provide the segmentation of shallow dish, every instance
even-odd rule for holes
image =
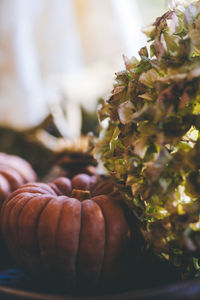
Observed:
[[[13,300],[18,299],[24,299],[47,300],[150,300],[163,299],[161,300],[168,299],[200,299],[200,280],[196,279],[176,284],[170,285],[166,287],[153,289],[130,291],[117,294],[100,295],[96,296],[93,295],[91,296],[80,297],[63,295],[63,296],[58,295],[44,294],[33,292],[26,291],[21,289],[16,289],[4,286],[0,286],[0,299],[6,300],[9,299]]]

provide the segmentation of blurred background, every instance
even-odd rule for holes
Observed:
[[[95,123],[97,100],[111,90],[115,72],[123,69],[122,53],[129,57],[137,55],[138,50],[146,44],[146,39],[141,32],[142,27],[149,24],[166,11],[166,0],[160,0],[36,0],[32,1],[22,0],[0,0],[0,125],[13,128],[17,130],[24,130],[37,125],[51,113],[55,119],[62,135],[68,137],[74,137],[93,129]]]

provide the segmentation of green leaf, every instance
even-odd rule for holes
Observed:
[[[178,50],[178,46],[179,38],[175,36],[167,34],[166,32],[163,36],[164,36],[164,38],[167,48],[168,51],[173,52],[177,51]]]

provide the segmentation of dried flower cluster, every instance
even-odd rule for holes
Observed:
[[[198,262],[200,251],[200,0],[190,4],[183,10],[176,9],[168,12],[161,17],[151,26],[143,30],[149,39],[149,51],[146,46],[139,51],[140,60],[124,58],[126,70],[117,73],[114,88],[108,98],[103,100],[99,113],[100,120],[109,119],[108,128],[102,131],[97,151],[106,168],[122,186],[121,190],[127,202],[135,214],[142,222],[141,229],[146,239],[156,252],[191,274],[198,275],[200,268]]]

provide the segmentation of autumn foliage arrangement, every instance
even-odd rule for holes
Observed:
[[[103,99],[99,111],[99,121],[107,120],[107,126],[102,129],[95,145],[97,159],[102,162],[109,176],[101,176],[97,174],[96,161],[90,151],[67,154],[66,149],[57,152],[58,166],[66,168],[69,178],[60,176],[49,183],[37,182],[35,174],[26,163],[17,158],[10,158],[0,153],[0,185],[1,215],[1,228],[8,247],[14,259],[23,270],[32,277],[44,283],[50,283],[65,292],[93,292],[116,286],[121,278],[127,276],[127,264],[137,259],[132,251],[132,238],[136,244],[138,235],[143,248],[153,250],[154,254],[178,268],[184,276],[191,277],[200,276],[199,254],[200,250],[200,0],[172,9],[156,20],[155,24],[143,29],[148,38],[148,45],[139,51],[140,59],[124,57],[125,70],[117,73],[112,93]],[[9,161],[6,167],[1,160],[3,156]],[[83,174],[82,170],[88,170],[88,165],[92,166],[87,174]],[[127,221],[126,208],[130,214]],[[42,143],[45,136],[49,138],[45,133],[42,137]],[[130,277],[131,284],[135,281]]]
[[[113,90],[109,96],[103,100],[99,113],[100,120],[108,119],[108,127],[101,132],[100,141],[97,147],[97,152],[107,170],[122,187],[122,195],[133,212],[141,222],[141,231],[148,244],[152,247],[156,253],[174,265],[181,268],[182,272],[190,276],[198,276],[200,272],[199,260],[200,238],[200,138],[200,1],[196,1],[185,7],[181,6],[168,12],[161,17],[151,26],[144,29],[145,34],[147,35],[149,44],[139,51],[140,59],[124,57],[125,70],[116,74],[116,79]]]

